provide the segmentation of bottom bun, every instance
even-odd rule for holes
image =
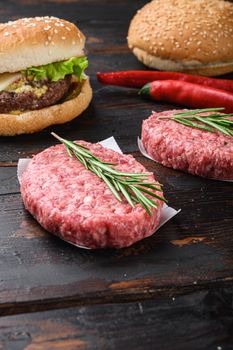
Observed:
[[[54,124],[61,124],[70,121],[82,113],[88,106],[92,98],[92,90],[88,79],[83,82],[82,88],[79,94],[75,97],[60,104],[53,105],[49,107],[37,110],[25,112],[17,115],[9,114],[0,114],[0,136],[12,136],[21,134],[34,133]]]
[[[133,50],[134,55],[144,64],[149,67],[156,69],[167,71],[177,71],[187,73],[203,75],[208,76],[214,76],[221,75],[229,73],[233,71],[233,62],[224,63],[224,62],[204,64],[198,61],[184,60],[186,61],[175,61],[154,56],[141,49],[135,47]]]

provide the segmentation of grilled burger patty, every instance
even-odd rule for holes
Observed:
[[[50,106],[57,103],[68,91],[71,85],[71,76],[66,76],[65,78],[55,82],[47,81],[49,80],[31,81],[27,81],[23,82],[22,86],[18,87],[16,86],[15,90],[11,90],[5,91],[0,92],[0,113],[8,113],[14,111],[20,111],[35,110]]]

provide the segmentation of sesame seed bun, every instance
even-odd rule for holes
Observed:
[[[74,24],[62,19],[47,16],[45,17],[25,18],[0,24],[0,50],[1,54],[0,67],[0,73],[11,72],[17,72],[33,66],[38,66],[68,59],[74,56],[82,56],[85,42],[85,37],[81,32]]]
[[[228,73],[233,71],[233,42],[232,38],[233,30],[233,4],[227,1],[219,0],[154,0],[146,5],[135,15],[130,24],[128,36],[128,43],[129,47],[138,59],[146,65],[152,68],[164,70],[186,72],[205,75],[218,75]]]
[[[45,108],[37,110],[22,113],[17,115],[9,114],[0,114],[0,136],[12,136],[21,134],[32,133],[39,131],[45,128],[54,124],[61,124],[70,121],[82,113],[88,106],[92,98],[92,91],[91,87],[89,83],[89,79],[82,82],[82,88],[79,94],[75,97],[62,103],[58,104]]]

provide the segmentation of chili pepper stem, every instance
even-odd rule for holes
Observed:
[[[149,97],[150,95],[150,83],[149,83],[145,85],[139,90],[138,94],[140,95]]]
[[[158,101],[167,102],[173,104],[181,105],[193,108],[215,108],[224,107],[226,113],[233,113],[233,93],[219,89],[214,88],[197,84],[187,82],[172,80],[157,80],[145,85],[140,91],[140,95],[144,97],[148,97],[153,100]]]

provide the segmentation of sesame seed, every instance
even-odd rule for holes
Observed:
[[[64,40],[67,38],[63,36],[62,35],[61,39]]]
[[[72,30],[68,27],[65,28],[69,31],[70,31]]]
[[[207,37],[210,38],[211,51],[215,50],[219,53],[218,45],[221,39],[226,39],[223,51],[228,52],[233,45],[229,38],[233,31],[233,17],[232,4],[222,1],[220,6],[216,0],[206,1],[208,0],[199,0],[195,2],[195,6],[191,6],[192,0],[168,0],[164,2],[160,0],[154,0],[140,10],[140,19],[136,16],[133,24],[137,37],[150,45],[153,52],[153,44],[161,50],[163,46],[157,42],[169,41],[176,50],[179,47],[180,43],[176,41],[179,38],[184,38],[183,43],[184,47],[188,50],[191,46],[200,52]],[[175,38],[169,37],[176,27],[176,33]],[[175,5],[176,12],[173,11]],[[192,20],[192,29],[190,24]],[[222,12],[226,13],[225,17]],[[205,55],[205,51],[201,53]],[[154,39],[155,44],[152,43]]]
[[[7,36],[11,35],[10,34],[9,32],[6,32],[2,35]]]

